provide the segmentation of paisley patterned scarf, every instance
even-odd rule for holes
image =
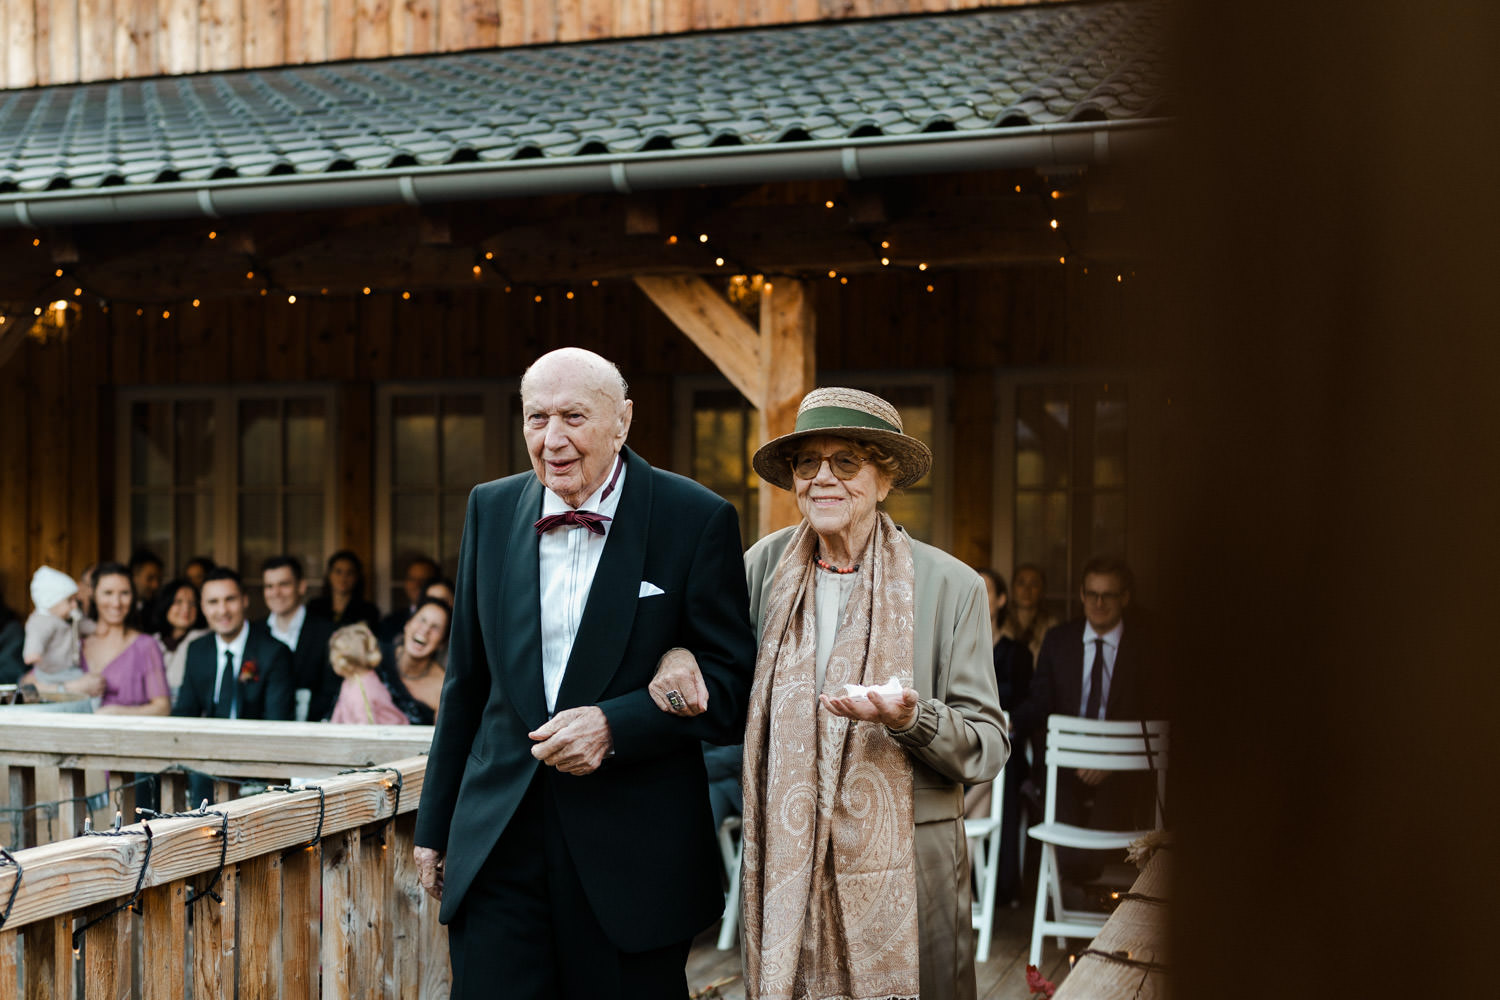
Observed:
[[[744,883],[745,976],[748,1000],[906,1000],[919,996],[918,923],[915,889],[912,769],[905,752],[878,724],[853,722],[825,711],[815,691],[815,534],[805,520],[793,535],[777,567],[765,615],[749,709],[744,758]],[[880,684],[894,676],[912,685],[914,573],[910,544],[881,511],[827,664],[824,691],[840,694],[845,683]]]

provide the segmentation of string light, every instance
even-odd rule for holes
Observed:
[[[825,209],[833,209],[835,206],[835,202],[831,199],[825,200]]]
[[[887,240],[882,240],[880,245],[882,249],[890,249],[890,242]]]
[[[675,245],[678,241],[678,237],[675,235],[669,235],[666,241],[668,245]]]
[[[574,291],[570,290],[566,292],[565,298],[568,300],[573,300],[575,296],[574,295]]]
[[[928,265],[925,261],[918,264],[918,271],[925,271],[928,269]]]
[[[192,300],[192,304],[193,308],[200,308],[200,300],[196,298]]]
[[[254,270],[251,270],[246,272],[246,280],[253,280],[255,276]]]
[[[841,285],[848,285],[848,280],[847,276],[843,276],[839,278]]]
[[[482,271],[481,266],[476,264],[472,268],[472,273],[475,278],[480,278]]]
[[[534,302],[540,304],[543,300],[543,296],[540,294],[536,294],[534,297]]]
[[[934,292],[934,285],[930,284],[925,286],[928,293]]]
[[[62,277],[64,272],[60,267],[54,271],[54,277]]]
[[[1059,228],[1059,224],[1058,220],[1054,218],[1049,221],[1049,225],[1051,229],[1055,230]]]
[[[367,296],[371,294],[372,290],[369,286],[363,286],[362,290],[362,294]]]
[[[73,294],[76,298],[82,295],[82,287],[75,287]]]
[[[699,235],[698,239],[700,243],[707,243],[709,238],[707,234],[705,233]]]
[[[162,317],[164,319],[170,319],[170,315],[171,315],[169,310],[163,310]]]
[[[33,247],[39,247],[41,242],[40,238],[34,238],[32,242]]]
[[[268,289],[264,288],[260,288],[259,294],[263,297],[268,296]]]
[[[215,240],[217,237],[217,232],[212,230],[208,234],[208,240]]]
[[[889,266],[891,260],[887,257],[880,257],[880,263],[884,266]]]
[[[485,256],[484,254],[486,260],[494,260],[494,253],[491,251],[486,251]]]
[[[828,270],[828,276],[830,279],[838,277],[836,270]]]
[[[716,266],[722,267],[725,263],[725,259],[722,257],[716,257],[715,262]]]
[[[287,300],[289,304],[296,304],[297,299],[295,294],[289,294]]]
[[[411,296],[410,291],[402,291],[402,300],[410,300]]]
[[[1064,256],[1060,256],[1059,259],[1059,263],[1061,264],[1065,264],[1066,262],[1066,257]]]
[[[1021,193],[1022,189],[1021,185],[1017,184],[1014,188],[1015,193]]]
[[[1053,190],[1049,193],[1052,199],[1056,200],[1061,198],[1061,192],[1058,190]]]
[[[1116,274],[1116,279],[1117,283],[1122,283],[1124,277],[1120,274]]]
[[[328,289],[325,287],[320,289],[320,294],[324,296],[328,295]]]
[[[591,281],[591,287],[598,288],[599,284],[598,278]]]

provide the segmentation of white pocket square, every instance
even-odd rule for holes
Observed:
[[[639,589],[638,598],[641,598],[663,594],[664,592],[661,588],[647,581],[642,581]]]

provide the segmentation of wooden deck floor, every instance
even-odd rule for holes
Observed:
[[[989,960],[976,964],[979,1000],[1029,1000],[1031,995],[1026,988],[1025,977],[1031,930],[1031,908],[1023,907],[1016,909],[1005,908],[998,911]],[[718,930],[717,925],[695,941],[687,966],[688,984],[692,995],[710,997],[705,988],[712,984],[725,981],[719,988],[719,996],[726,1000],[744,1000],[739,948],[721,952],[716,949]],[[1050,939],[1044,948],[1042,972],[1060,986],[1068,968],[1068,952],[1057,950],[1055,939]],[[1087,943],[1081,940],[1068,942],[1076,949]]]

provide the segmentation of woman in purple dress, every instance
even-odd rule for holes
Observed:
[[[131,627],[127,620],[134,606],[133,588],[128,568],[111,563],[99,566],[95,576],[94,599],[98,612],[98,629],[83,643],[81,664],[88,676],[102,679],[103,691],[94,711],[105,714],[168,715],[171,707],[167,679],[160,647],[154,638]]]

